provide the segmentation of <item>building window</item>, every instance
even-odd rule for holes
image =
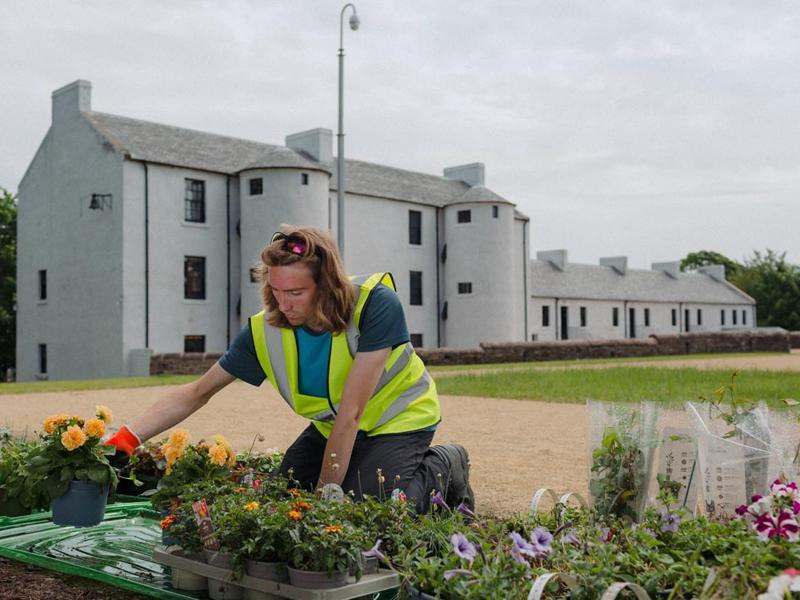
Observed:
[[[726,310],[722,309],[720,311],[720,322],[723,327],[726,323],[725,322],[725,311]]]
[[[38,344],[39,354],[39,370],[40,374],[47,374],[47,344]]]
[[[492,208],[492,217],[494,218],[498,218],[499,214],[499,208],[497,205],[493,205]]]
[[[457,213],[457,223],[471,223],[471,210],[459,210]]]
[[[649,328],[650,324],[650,309],[648,308],[644,308],[644,326]]]
[[[409,210],[408,232],[409,236],[409,244],[416,245],[421,245],[421,211],[415,210]]]
[[[410,271],[410,305],[415,305],[419,306],[423,304],[422,299],[422,271]]]
[[[747,323],[747,315],[746,310],[742,310],[742,325],[746,325]]]
[[[39,300],[47,300],[47,274],[46,270],[38,270],[39,282]]]
[[[249,189],[250,195],[259,195],[263,194],[263,178],[254,178],[249,180]]]
[[[696,313],[697,317],[696,321],[698,326],[702,325],[702,311],[701,309],[697,309]]]
[[[249,279],[251,283],[259,283],[258,268],[250,268],[249,271]]]
[[[732,323],[733,325],[737,325],[737,311],[734,309],[733,308],[731,312],[732,316]]]
[[[587,310],[585,306],[581,306],[579,309],[580,321],[580,326],[582,327],[586,327],[587,325]]]
[[[677,327],[677,309],[671,309],[671,323],[673,327]]]
[[[549,306],[542,306],[542,327],[549,327],[550,323],[550,315]]]
[[[458,282],[458,294],[472,294],[472,282]]]
[[[205,335],[188,335],[184,337],[184,353],[205,353]]]
[[[205,268],[206,257],[184,256],[184,298],[189,299],[198,299],[202,300],[206,298],[205,287],[205,281],[206,277]]]
[[[194,222],[203,223],[206,221],[205,216],[205,182],[200,180],[185,179],[185,220],[189,222]]]
[[[423,334],[416,333],[412,333],[410,336],[410,341],[411,345],[415,348],[423,348]]]
[[[619,326],[619,308],[617,307],[613,307],[612,310],[612,324],[615,328]]]
[[[301,184],[304,185],[308,185],[309,183],[309,177],[307,173],[302,173],[301,176]]]

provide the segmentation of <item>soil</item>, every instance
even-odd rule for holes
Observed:
[[[586,405],[471,397],[442,396],[442,422],[435,435],[434,443],[459,442],[468,448],[471,460],[471,477],[478,511],[493,514],[507,514],[527,510],[533,493],[539,488],[548,486],[557,492],[574,491],[585,497],[588,483],[588,444],[589,426]],[[293,414],[267,382],[259,388],[237,381],[222,390],[203,408],[182,423],[195,440],[218,433],[225,435],[237,450],[247,450],[253,443],[256,450],[285,449],[306,426],[306,421]],[[168,394],[172,387],[152,387],[117,390],[83,391],[0,396],[0,424],[15,432],[33,434],[48,415],[65,412],[90,416],[97,404],[107,405],[113,412],[116,425],[128,422],[154,402]],[[40,599],[64,596],[66,591],[73,598],[92,600],[109,597],[121,600],[133,600],[141,597],[117,591],[103,591],[99,584],[82,582],[75,588],[67,587],[60,575],[35,570],[0,559],[0,599]],[[666,361],[657,363],[659,367],[687,366],[725,369],[746,368],[800,370],[800,353],[778,356],[728,357],[695,361]],[[258,434],[264,435],[264,442],[253,441]],[[645,361],[644,366],[656,366]]]

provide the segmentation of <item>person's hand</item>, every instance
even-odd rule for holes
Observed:
[[[140,438],[124,424],[114,435],[104,442],[105,445],[113,446],[116,450],[115,454],[109,458],[109,463],[114,467],[120,469],[127,465],[131,454],[141,443]]]

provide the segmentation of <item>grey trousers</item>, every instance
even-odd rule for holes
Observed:
[[[390,497],[395,488],[401,489],[418,513],[428,512],[431,495],[439,490],[445,495],[449,467],[444,460],[429,450],[434,431],[419,431],[410,433],[390,434],[367,437],[360,432],[355,442],[349,466],[342,487],[346,493],[352,491],[357,500],[366,495],[377,497]],[[301,488],[313,490],[319,479],[327,439],[311,424],[287,450],[279,470],[281,475],[287,476],[291,468],[293,477]],[[384,483],[379,482],[378,468],[384,478]]]

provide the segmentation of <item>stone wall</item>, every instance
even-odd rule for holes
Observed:
[[[169,374],[179,375],[188,374],[202,374],[218,361],[222,354],[220,353],[167,353],[163,354],[155,354],[151,357],[150,370],[150,375]]]
[[[778,328],[734,332],[720,332],[655,335],[645,339],[611,340],[577,340],[550,342],[506,343],[482,343],[480,348],[466,349],[439,349],[419,350],[418,353],[428,365],[448,365],[563,360],[597,358],[639,357],[707,353],[758,352],[788,352],[790,348],[789,333]],[[800,333],[797,342],[800,346]]]
[[[800,331],[793,331],[789,333],[790,339],[791,348],[800,348]]]
[[[777,328],[730,332],[720,332],[655,335],[645,339],[609,340],[577,340],[550,342],[508,343],[484,343],[478,348],[456,348],[422,349],[417,351],[427,365],[458,365],[488,363],[524,362],[600,358],[639,357],[707,353],[764,352],[789,352],[790,347],[800,347],[800,332],[790,332]],[[202,374],[220,358],[220,353],[153,354],[150,365],[150,374]]]

